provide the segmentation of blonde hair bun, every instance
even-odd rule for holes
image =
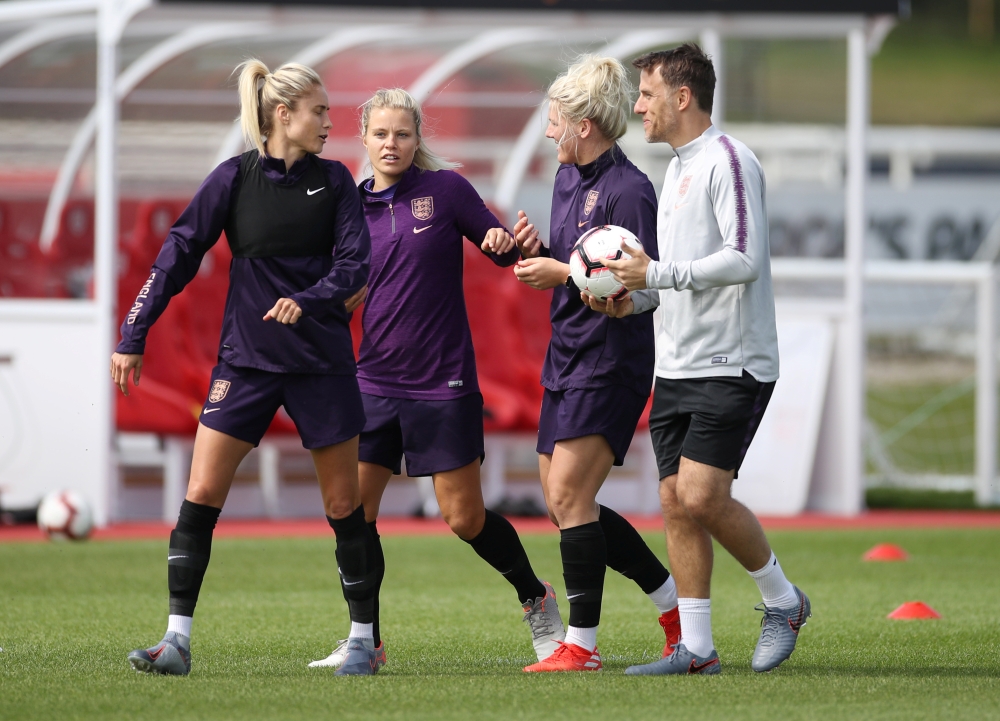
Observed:
[[[556,104],[558,112],[569,121],[576,123],[589,118],[605,137],[611,140],[617,140],[625,134],[634,93],[628,72],[621,62],[614,58],[590,54],[582,56],[550,85],[547,95],[550,102]]]

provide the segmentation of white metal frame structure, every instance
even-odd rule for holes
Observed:
[[[863,460],[861,431],[864,418],[863,252],[869,121],[869,60],[893,22],[893,18],[858,15],[645,14],[569,13],[487,12],[394,12],[388,25],[380,24],[385,11],[354,9],[328,13],[329,33],[296,53],[294,60],[314,64],[350,48],[385,39],[422,37],[444,29],[462,31],[466,40],[440,58],[409,87],[419,99],[425,99],[462,68],[494,52],[525,42],[539,42],[571,32],[605,39],[604,52],[620,57],[697,36],[718,59],[725,37],[826,39],[846,37],[848,50],[845,261],[843,274],[846,290],[836,366],[841,376],[840,449],[836,483],[822,503],[824,510],[845,514],[856,514],[862,507]],[[250,23],[198,25],[195,19],[190,27],[155,46],[123,72],[118,69],[118,45],[131,18],[153,5],[153,0],[18,0],[0,4],[0,22],[26,22],[95,12],[98,43],[97,103],[78,131],[52,191],[42,242],[49,245],[56,234],[61,210],[91,138],[96,136],[95,175],[95,310],[101,348],[112,349],[115,324],[115,268],[118,192],[115,146],[121,100],[159,66],[187,50],[221,39],[262,34],[267,28]],[[509,155],[493,199],[502,211],[512,211],[526,170],[544,133],[541,106],[526,124]],[[37,26],[0,45],[0,59],[61,26],[63,33],[89,20],[74,17],[49,27]],[[115,477],[111,447],[113,408],[110,386],[98,412],[99,424],[108,430],[106,448],[98,449],[107,478]],[[219,149],[218,158],[230,157],[242,146],[236,126]],[[721,64],[715,118],[723,123]],[[483,30],[502,22],[509,29]],[[989,403],[976,410],[986,414]]]

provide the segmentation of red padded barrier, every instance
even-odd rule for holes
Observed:
[[[495,265],[470,243],[465,245],[464,291],[476,355],[477,368],[484,397],[487,430],[536,429],[541,396],[539,381],[542,359],[531,350],[535,344],[526,343],[519,320],[523,291],[511,268],[502,268]]]

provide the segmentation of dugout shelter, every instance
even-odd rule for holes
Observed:
[[[213,325],[200,304],[224,297],[228,251],[220,241],[190,292],[176,297],[160,324],[173,323],[183,331],[150,350],[144,404],[125,405],[107,381],[108,358],[117,340],[118,326],[169,226],[199,182],[216,163],[241,151],[234,85],[226,75],[243,56],[257,54],[273,67],[290,60],[316,66],[330,91],[334,132],[323,154],[343,160],[359,176],[364,162],[356,136],[356,108],[377,86],[401,84],[423,103],[436,124],[434,146],[484,179],[478,186],[489,203],[507,220],[538,195],[530,180],[544,170],[544,86],[579,51],[601,52],[627,60],[645,51],[695,39],[714,57],[719,78],[713,119],[725,126],[725,38],[836,39],[846,41],[845,247],[841,264],[814,272],[843,278],[843,295],[822,310],[828,333],[794,325],[807,344],[826,349],[807,408],[799,435],[784,445],[778,437],[767,452],[800,445],[787,466],[794,466],[796,507],[850,515],[862,510],[864,396],[863,259],[869,118],[869,59],[907,5],[897,0],[821,0],[809,4],[778,0],[500,0],[484,4],[459,0],[395,0],[364,4],[342,1],[184,3],[167,0],[8,0],[0,3],[0,99],[26,153],[33,147],[40,172],[0,181],[0,233],[11,256],[0,269],[0,289],[15,289],[0,299],[0,390],[7,409],[0,416],[0,499],[7,506],[28,504],[52,488],[75,488],[92,501],[98,525],[121,515],[118,465],[130,453],[114,442],[119,429],[149,429],[178,440],[194,432],[198,383],[207,383]],[[512,348],[538,356],[533,339],[548,337],[522,306],[532,303],[476,265],[468,264],[466,283],[479,356],[501,357]],[[538,378],[509,373],[510,364],[479,361],[494,430],[531,430],[530,401],[513,397]],[[183,495],[183,441],[161,453],[166,475],[163,516],[172,519]],[[996,454],[983,454],[976,476],[992,483]],[[985,398],[977,408],[995,435],[996,402]],[[498,291],[508,301],[504,314],[488,316],[488,296]],[[47,146],[37,138],[47,131],[64,139]]]

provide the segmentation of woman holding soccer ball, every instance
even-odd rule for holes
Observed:
[[[551,585],[537,579],[515,529],[505,518],[484,508],[479,469],[484,456],[483,408],[463,290],[463,237],[475,243],[492,262],[507,267],[518,261],[515,240],[489,210],[470,183],[452,169],[457,166],[434,155],[421,137],[422,115],[418,103],[403,89],[380,90],[362,107],[361,132],[374,175],[361,184],[362,201],[372,240],[371,274],[362,318],[363,336],[359,352],[358,375],[367,421],[360,437],[360,488],[366,516],[378,547],[379,584],[385,569],[375,525],[381,499],[392,474],[400,472],[403,455],[409,476],[432,476],[439,508],[450,528],[514,587],[531,631],[536,655],[540,660],[553,652],[565,633]],[[334,666],[342,662],[343,646],[313,666]],[[380,645],[376,606],[375,642]]]
[[[634,580],[656,605],[666,637],[665,655],[679,639],[676,587],[672,578],[631,525],[614,511],[597,503],[595,497],[613,465],[622,465],[651,389],[654,360],[653,319],[640,316],[618,319],[593,311],[570,278],[569,257],[580,235],[603,224],[623,227],[639,238],[649,256],[656,258],[656,198],[650,180],[627,159],[616,142],[626,131],[632,92],[625,68],[614,58],[585,56],[554,81],[548,90],[549,110],[546,137],[555,141],[559,166],[554,183],[549,244],[544,244],[523,210],[513,232],[524,259],[514,268],[518,279],[536,289],[554,289],[550,312],[552,335],[542,372],[543,397],[537,446],[541,480],[550,516],[560,529],[560,544],[570,616],[565,642],[548,658],[524,669],[529,672],[598,670],[603,667],[596,643],[606,565]]]
[[[357,379],[345,301],[361,291],[369,276],[370,240],[360,201],[350,173],[342,163],[318,158],[331,127],[327,95],[315,70],[291,63],[271,73],[259,60],[248,60],[238,68],[242,131],[252,149],[219,165],[207,178],[169,232],[146,283],[121,327],[122,339],[111,361],[111,378],[127,396],[130,375],[138,386],[147,333],[173,297],[193,279],[205,254],[225,231],[233,257],[218,360],[196,434],[189,484],[170,543],[167,563],[170,604],[167,632],[159,644],[127,655],[134,670],[186,676],[191,668],[191,620],[210,558],[213,531],[240,462],[259,442],[279,407],[284,405],[313,456],[327,518],[337,537],[336,555],[352,620],[350,651],[337,675],[371,675],[376,669],[372,630],[375,586],[375,545],[361,506],[357,472],[358,437],[365,420]]]

